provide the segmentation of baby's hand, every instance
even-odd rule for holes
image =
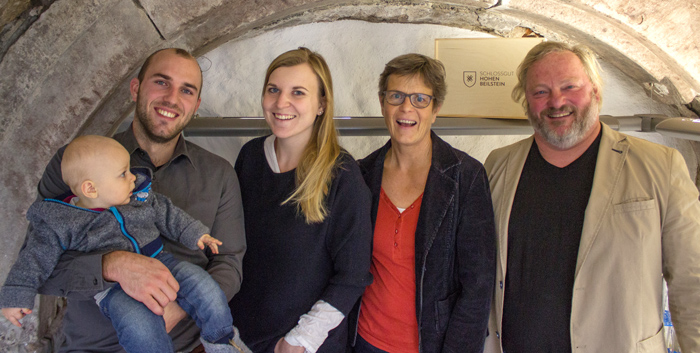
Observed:
[[[197,244],[199,248],[203,250],[205,246],[205,245],[209,247],[214,254],[218,254],[218,245],[222,245],[222,242],[219,240],[210,236],[209,234],[204,234],[199,240]]]
[[[2,308],[2,312],[5,317],[13,324],[18,327],[22,327],[19,321],[21,319],[26,315],[31,314],[32,310],[25,308]]]

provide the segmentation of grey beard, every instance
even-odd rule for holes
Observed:
[[[574,146],[583,140],[587,134],[597,121],[595,119],[598,113],[596,101],[592,101],[589,105],[582,110],[580,116],[578,110],[573,110],[576,117],[568,132],[560,136],[546,124],[544,120],[532,115],[528,109],[528,118],[534,130],[546,140],[550,144],[561,150],[565,150]]]

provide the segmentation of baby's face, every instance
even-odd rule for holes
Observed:
[[[123,205],[129,203],[132,192],[135,187],[135,177],[130,171],[130,157],[127,151],[123,148],[110,148],[100,155],[101,157],[94,167],[96,172],[94,180],[98,194],[96,200],[100,205],[99,208],[108,208],[112,206]]]

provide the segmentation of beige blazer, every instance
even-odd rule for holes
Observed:
[[[668,284],[671,316],[684,353],[700,352],[700,206],[697,189],[690,178],[686,164],[678,151],[616,132],[604,124],[591,194],[586,210],[576,267],[570,328],[573,352],[612,353],[637,352],[666,353],[663,328],[662,273]],[[508,223],[513,200],[524,163],[534,139],[530,137],[512,145],[493,151],[485,163],[492,193],[498,242],[496,283],[485,352],[502,352],[500,340],[507,255]]]

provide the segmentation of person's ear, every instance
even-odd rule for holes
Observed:
[[[324,98],[320,101],[320,104],[317,115],[318,116],[324,115],[323,114],[326,108],[326,99]]]
[[[96,187],[93,181],[89,180],[86,180],[81,183],[80,188],[81,192],[85,197],[95,199],[93,198],[97,198],[98,194]]]
[[[432,123],[435,123],[437,116],[442,106],[442,102],[441,104],[436,106],[433,110],[433,114]]]
[[[201,103],[201,97],[199,97],[195,106],[194,112],[196,113]]]
[[[598,104],[602,103],[601,102],[601,94],[600,90],[597,86],[593,86],[593,90],[594,96]]]
[[[130,82],[130,93],[134,102],[136,102],[140,85],[140,82],[138,78],[133,78]]]

